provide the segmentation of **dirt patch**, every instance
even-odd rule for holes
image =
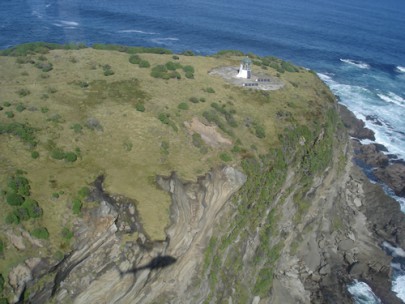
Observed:
[[[277,90],[283,87],[284,83],[280,79],[264,74],[253,72],[250,79],[238,78],[236,76],[238,73],[238,67],[226,66],[228,67],[221,67],[213,69],[209,72],[209,75],[216,75],[220,76],[228,82],[234,85],[258,90]],[[267,80],[261,83],[260,80]]]
[[[184,122],[184,124],[188,130],[192,133],[197,133],[199,134],[206,144],[212,147],[218,147],[222,145],[232,145],[232,141],[228,139],[223,137],[217,130],[216,126],[208,126],[200,122],[198,118],[194,117],[191,121],[192,122]]]

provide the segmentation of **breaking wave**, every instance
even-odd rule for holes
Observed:
[[[340,59],[341,62],[349,64],[357,67],[363,69],[369,69],[370,67],[370,65],[361,61],[354,60],[350,59]]]
[[[400,96],[399,96],[394,93],[390,92],[386,95],[382,94],[377,94],[381,99],[389,103],[393,103],[402,107],[405,107],[405,99]]]
[[[397,71],[401,73],[405,73],[405,67],[401,66],[397,66],[396,69]]]
[[[348,286],[348,290],[356,304],[380,304],[382,303],[380,299],[374,294],[372,290],[366,283],[356,280],[352,283],[352,284]]]
[[[153,32],[148,32],[140,30],[133,29],[129,29],[127,30],[119,30],[118,33],[133,33],[147,35],[154,35],[158,33]]]
[[[52,24],[58,27],[71,28],[71,29],[74,28],[78,27],[80,24],[78,22],[72,21],[61,20],[55,23]]]

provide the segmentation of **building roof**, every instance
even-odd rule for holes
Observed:
[[[247,64],[251,64],[252,62],[252,61],[247,55],[246,57],[242,59],[242,63]]]

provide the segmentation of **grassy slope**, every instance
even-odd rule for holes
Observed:
[[[23,222],[24,228],[28,230],[35,226],[46,226],[50,233],[49,245],[40,254],[48,255],[65,248],[67,243],[59,236],[63,226],[71,227],[72,219],[71,202],[80,188],[89,184],[100,174],[105,174],[107,191],[124,195],[136,200],[146,232],[154,239],[165,238],[164,229],[168,224],[169,196],[154,185],[154,177],[158,174],[168,174],[175,170],[183,179],[192,180],[212,167],[223,163],[219,157],[223,150],[209,148],[207,154],[202,154],[192,143],[191,137],[183,123],[211,108],[210,103],[216,102],[236,111],[235,118],[239,126],[232,129],[235,137],[223,134],[235,143],[239,138],[242,152],[233,154],[230,147],[224,148],[232,158],[231,163],[238,166],[241,159],[246,156],[264,154],[272,147],[279,145],[278,136],[287,127],[295,124],[315,126],[320,123],[326,101],[330,96],[318,78],[302,68],[298,73],[284,73],[280,75],[285,84],[282,90],[266,93],[234,87],[225,83],[221,78],[208,75],[209,70],[217,66],[238,65],[240,57],[195,57],[179,56],[181,65],[192,65],[195,69],[195,79],[186,79],[181,70],[182,80],[173,80],[154,79],[150,75],[151,68],[141,68],[128,62],[129,55],[121,52],[85,49],[73,51],[56,50],[44,55],[31,55],[27,57],[36,62],[43,61],[53,63],[53,70],[45,73],[30,63],[19,63],[15,57],[0,57],[0,105],[4,108],[0,113],[0,123],[9,123],[14,121],[28,124],[36,128],[37,147],[33,149],[14,136],[0,134],[0,188],[5,188],[7,178],[18,169],[24,170],[31,184],[32,195],[44,210],[44,215],[41,219]],[[81,152],[78,160],[73,163],[51,158],[50,153],[55,145],[66,151],[73,151],[78,147]],[[0,261],[0,268],[5,270],[28,255],[30,251],[18,252],[9,245],[5,252],[6,259]],[[172,55],[140,54],[141,58],[149,61],[152,67],[172,60]],[[244,123],[252,120],[263,126],[267,137],[258,139]],[[178,128],[177,132],[157,119],[158,113],[167,113]],[[98,119],[104,131],[96,131],[85,127],[88,118]],[[110,65],[115,75],[104,76],[102,67],[105,63]],[[190,103],[187,99],[192,97],[205,98],[206,102]],[[168,156],[162,151],[161,144],[164,140],[169,143]],[[146,112],[135,111],[135,105],[143,101]],[[179,102],[188,102],[189,110],[178,110]],[[70,127],[79,123],[84,129],[78,134]],[[30,95],[21,97],[18,92],[22,88],[30,90]],[[3,200],[1,207],[5,215],[11,208]],[[7,227],[3,215],[0,219],[0,228],[3,232]],[[22,112],[15,111],[18,103],[24,104],[27,109]],[[31,158],[31,150],[37,150],[41,156],[37,159]],[[262,71],[276,77],[277,71],[269,68]],[[292,116],[277,119],[277,113],[287,113]],[[64,191],[58,199],[52,198],[52,193]],[[15,118],[7,118],[5,111],[13,111]],[[214,88],[215,93],[208,93],[203,90],[208,87]],[[10,102],[12,106],[4,107],[4,102]],[[86,87],[81,87],[80,82],[90,84]],[[40,108],[49,108],[45,114]]]

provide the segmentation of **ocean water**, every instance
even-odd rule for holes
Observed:
[[[165,47],[177,52],[192,50],[198,54],[212,54],[223,49],[236,49],[261,55],[273,55],[314,70],[349,109],[366,122],[367,126],[376,133],[376,141],[386,146],[389,154],[395,155],[399,161],[405,159],[405,1],[397,0],[306,0],[263,1],[229,0],[191,0],[187,1],[171,0],[162,1],[154,0],[143,1],[125,0],[116,1],[94,0],[72,0],[68,1],[48,0],[21,0],[9,1],[1,0],[0,5],[0,49],[27,42],[42,41],[61,43],[82,42],[87,44],[104,43]],[[405,302],[405,272],[394,271],[393,288]],[[350,287],[356,295],[356,288],[364,291],[364,283],[356,282]],[[374,303],[372,299],[366,302],[355,296],[357,303]],[[405,211],[405,201],[398,199]]]

